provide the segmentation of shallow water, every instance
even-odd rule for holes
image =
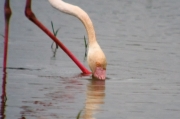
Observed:
[[[176,119],[180,118],[180,59],[180,23],[180,0],[113,0],[109,1],[97,0],[88,1],[72,0],[66,0],[67,2],[78,5],[88,12],[94,24],[98,41],[106,55],[108,61],[107,74],[108,79],[104,82],[91,80],[91,76],[80,76],[81,71],[77,67],[63,51],[58,48],[56,58],[52,58],[53,54],[50,47],[52,42],[44,33],[24,16],[24,10],[25,0],[11,0],[11,7],[13,11],[10,25],[9,48],[7,75],[3,78],[3,72],[0,72],[1,77],[6,80],[6,84],[2,79],[1,97],[1,112],[1,118],[12,119],[16,118],[37,119],[75,119],[81,110],[81,118],[88,119],[107,119],[111,118],[116,119],[167,119],[171,118]],[[34,0],[32,3],[33,10],[40,21],[51,30],[51,20],[55,24],[55,28],[61,28],[57,37],[73,52],[82,63],[84,59],[84,43],[83,38],[86,33],[84,28],[79,20],[71,16],[59,12],[51,7],[47,0]],[[4,21],[3,8],[4,0],[0,1],[0,34],[4,33]],[[0,62],[3,62],[3,44],[4,40],[2,36],[0,39]],[[6,93],[7,100],[2,96],[3,92]],[[85,61],[84,66],[88,67]]]

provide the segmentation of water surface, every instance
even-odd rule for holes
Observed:
[[[16,118],[37,119],[75,119],[81,110],[81,118],[88,119],[147,119],[167,119],[171,118],[176,119],[180,119],[180,59],[180,23],[180,0],[112,0],[110,1],[98,0],[65,0],[68,2],[79,6],[87,11],[93,22],[96,31],[97,39],[99,43],[106,55],[108,61],[107,74],[108,79],[104,82],[91,80],[91,76],[80,76],[81,72],[66,54],[62,50],[58,49],[56,58],[52,58],[53,54],[50,47],[52,42],[49,37],[44,34],[41,30],[27,19],[24,15],[24,10],[25,0],[11,0],[11,6],[13,13],[10,25],[8,62],[7,75],[3,78],[3,72],[0,72],[2,79],[6,78],[6,83],[2,80],[0,84],[2,85],[1,92],[1,109],[1,118],[12,119]],[[84,27],[79,20],[71,16],[62,13],[52,8],[47,0],[33,0],[32,7],[38,19],[49,29],[51,29],[50,21],[54,21],[55,28],[61,28],[57,37],[73,52],[82,63],[84,59],[84,43],[83,38],[86,33]],[[3,8],[4,0],[0,1],[0,34],[4,33],[4,21]],[[2,36],[0,39],[0,62],[3,62],[3,44],[4,40]],[[7,99],[3,98],[6,92]],[[88,67],[85,61],[84,66]]]

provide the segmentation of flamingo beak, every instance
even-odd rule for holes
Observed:
[[[93,74],[94,77],[100,80],[105,80],[106,76],[106,69],[101,67],[96,67],[95,72]]]

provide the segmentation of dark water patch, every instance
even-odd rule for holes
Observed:
[[[180,109],[166,109],[164,110],[171,111],[176,111],[180,112]]]
[[[145,48],[143,49],[148,50],[154,51],[158,49]]]
[[[38,70],[42,70],[44,68],[38,69],[33,69],[29,68],[17,67],[6,67],[6,69],[19,70],[27,70],[31,71]],[[0,68],[2,68],[1,66]]]
[[[37,77],[43,77],[41,78],[45,77],[43,78],[56,79],[75,79],[89,76],[90,75],[92,74],[84,74],[82,73],[78,74],[74,74],[72,71],[71,74],[73,73],[73,76],[66,77],[64,76],[55,76],[51,75],[53,76],[47,76],[49,75],[45,76],[46,75],[42,76],[44,75],[40,75]],[[69,75],[66,73],[69,73],[70,76],[70,72],[65,72],[64,74]]]
[[[127,44],[125,45],[137,46],[141,46],[141,44]]]

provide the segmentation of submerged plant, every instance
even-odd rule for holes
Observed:
[[[87,57],[87,53],[88,43],[85,36],[84,37],[85,49],[84,61],[85,61]]]
[[[82,111],[81,109],[76,117],[76,119],[80,119],[80,115]]]
[[[53,49],[53,44],[56,42],[54,42],[51,44],[51,48],[53,53],[53,57],[55,57],[57,49],[58,49],[58,47],[57,43],[55,49]],[[51,21],[52,30],[55,37],[56,37],[58,32],[60,28],[58,28],[55,32],[53,22]]]

